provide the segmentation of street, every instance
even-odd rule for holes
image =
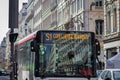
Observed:
[[[10,80],[10,77],[8,76],[0,76],[0,80]]]

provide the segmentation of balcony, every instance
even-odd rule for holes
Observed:
[[[103,9],[103,6],[95,6],[95,9]]]
[[[113,40],[120,39],[119,36],[120,38],[120,32],[116,32],[109,34],[105,36],[104,37],[105,42],[106,40],[110,40],[108,41]]]
[[[26,22],[29,22],[30,20],[30,18],[31,20],[34,15],[34,10],[32,9],[33,10],[29,10],[27,15],[26,18]]]

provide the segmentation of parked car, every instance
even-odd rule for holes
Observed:
[[[6,73],[4,69],[0,69],[0,76],[5,75],[5,73]]]
[[[6,74],[6,75],[10,75],[11,70],[5,70]]]
[[[0,69],[0,76],[5,76],[10,75],[10,70]]]
[[[97,70],[96,72],[97,74],[97,78],[103,70]]]
[[[98,77],[98,80],[106,80],[108,78],[112,80],[120,80],[120,69],[105,69],[104,71],[103,69],[103,73],[102,71]]]

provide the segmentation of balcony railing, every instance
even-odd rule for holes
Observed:
[[[120,32],[114,32],[110,34],[104,36],[104,40],[111,39],[112,38],[119,37],[120,36]]]
[[[103,9],[103,6],[95,6],[95,9]]]

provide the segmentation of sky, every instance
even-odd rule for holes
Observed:
[[[0,44],[1,42],[6,35],[7,31],[9,30],[8,25],[8,14],[9,16],[8,12],[9,6],[8,8],[9,4],[9,2],[8,4],[9,0],[0,0]],[[27,2],[27,0],[19,0],[19,11],[22,7],[22,3],[24,2]]]

